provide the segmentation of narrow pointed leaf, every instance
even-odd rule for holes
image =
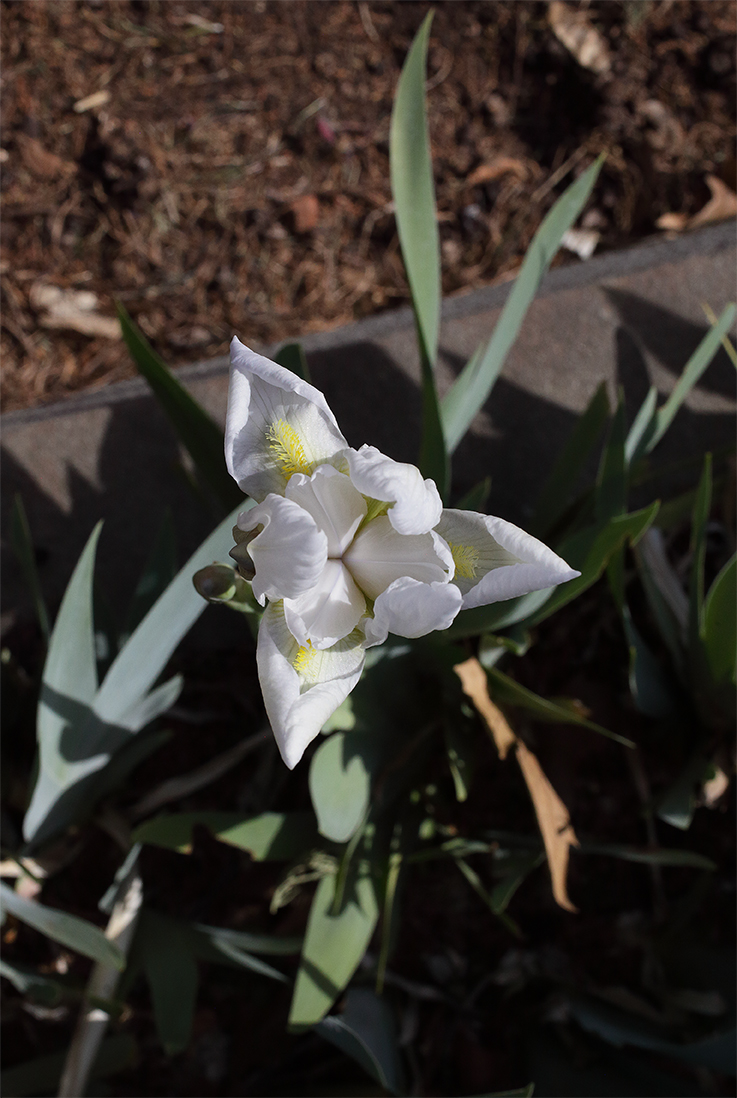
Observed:
[[[335,877],[323,877],[318,885],[310,911],[302,954],[289,1016],[289,1027],[294,1030],[318,1024],[347,985],[364,956],[378,919],[378,908],[373,883],[367,866],[363,864],[339,914],[331,915],[335,886]]]
[[[674,389],[664,404],[654,412],[647,426],[642,430],[642,424],[638,424],[640,438],[631,455],[632,461],[652,451],[665,434],[690,391],[698,382],[719,349],[721,343],[733,322],[735,314],[735,304],[729,304],[724,310],[716,323],[704,338],[689,359]]]
[[[127,639],[176,575],[176,557],[175,534],[171,510],[167,507],[165,511],[151,551],[147,559],[129,607],[125,621],[123,642]]]
[[[510,677],[494,667],[487,670],[487,674],[491,687],[491,695],[495,701],[522,707],[541,720],[550,722],[572,724],[587,728],[628,747],[634,747],[634,743],[626,738],[614,733],[582,716],[573,709],[552,700],[544,698],[518,683]]]
[[[651,386],[631,426],[626,439],[625,454],[628,464],[632,463],[640,453],[641,444],[655,413],[658,395],[658,391],[655,386]]]
[[[608,440],[602,455],[596,485],[594,506],[596,521],[604,521],[623,514],[626,508],[627,480],[627,470],[625,458],[625,412],[623,399],[621,396],[612,422]]]
[[[485,351],[481,356],[475,355],[466,366],[442,402],[442,420],[448,451],[452,454],[468,429],[476,414],[485,403],[502,368],[511,347],[516,339],[529,306],[560,245],[561,239],[581,212],[593,188],[604,159],[600,157],[564,193],[547,214],[528,249],[522,267]]]
[[[125,342],[138,370],[146,380],[205,482],[224,508],[232,509],[244,497],[228,472],[225,464],[223,431],[194,399],[158,356],[120,303],[115,303]]]
[[[434,367],[437,354],[440,313],[440,253],[428,126],[425,105],[425,80],[427,51],[432,16],[429,12],[416,35],[404,64],[397,89],[391,118],[390,139],[390,174],[398,233],[421,341],[429,364]]]
[[[121,970],[125,967],[125,959],[120,949],[106,937],[102,930],[88,921],[21,896],[5,884],[0,883],[0,907],[20,920],[58,943],[99,962]]]
[[[192,944],[186,929],[174,920],[149,911],[143,911],[138,929],[136,947],[141,952],[144,968],[151,992],[157,1031],[165,1051],[170,1055],[183,1051],[190,1042],[198,984],[198,967],[192,951]]]
[[[32,598],[36,615],[45,641],[48,645],[51,630],[48,613],[41,589],[30,528],[21,496],[17,493],[14,499],[11,520],[11,538],[14,551],[18,559],[27,586]]]
[[[32,839],[64,791],[104,764],[106,757],[93,758],[84,727],[97,687],[93,613],[93,577],[96,548],[101,528],[99,523],[93,531],[81,555],[65,593],[52,633],[43,673],[41,695],[38,707],[36,731],[39,755],[39,770],[31,801],[23,823],[23,832],[26,839]]]
[[[310,847],[317,840],[313,812],[272,813],[267,812],[254,817],[244,817],[241,813],[203,811],[168,815],[163,814],[139,826],[134,833],[133,841],[155,845],[189,854],[192,848],[193,828],[198,824],[208,828],[217,839],[246,851],[256,860],[290,860]]]
[[[347,994],[344,1007],[341,1013],[327,1016],[314,1028],[318,1033],[360,1064],[381,1086],[394,1094],[403,1093],[401,1066],[394,1023],[390,1008],[384,1000],[368,988],[350,988]]]
[[[310,372],[306,356],[302,344],[298,342],[290,342],[280,348],[273,358],[275,362],[287,369],[306,382],[311,384]]]
[[[711,675],[714,682],[735,681],[737,658],[737,622],[736,618],[737,598],[737,554],[724,567],[713,582],[706,599],[704,607],[702,636]]]
[[[237,508],[221,523],[190,558],[133,633],[109,670],[95,700],[94,710],[102,719],[115,723],[145,696],[161,673],[177,645],[208,605],[194,589],[192,577],[196,571],[218,559],[225,559],[232,544],[232,528],[240,511],[253,504],[249,500],[243,507]]]
[[[550,529],[563,512],[569,501],[589,454],[600,437],[609,414],[609,403],[607,395],[606,384],[602,381],[573,429],[542,488],[531,527],[531,531],[542,536]]]
[[[347,738],[344,732],[336,732],[322,743],[312,758],[309,773],[310,792],[318,823],[318,831],[325,837],[339,843],[347,842],[361,825],[369,803],[371,775],[362,751],[355,749],[355,740],[367,738],[352,732]]]

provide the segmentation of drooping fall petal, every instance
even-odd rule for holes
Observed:
[[[299,646],[287,627],[282,602],[272,602],[266,609],[259,628],[257,651],[258,674],[267,714],[284,762],[291,770],[298,763],[309,743],[316,737],[328,718],[346,698],[360,678],[365,658],[361,635],[357,632],[325,650]]]

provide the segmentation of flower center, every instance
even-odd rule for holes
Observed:
[[[295,473],[301,473],[310,474],[311,468],[299,436],[294,428],[285,419],[278,419],[267,429],[266,436],[268,448],[274,460],[287,480]]]
[[[477,568],[479,561],[479,553],[473,546],[467,545],[456,545],[451,542],[447,542],[450,549],[455,565],[456,575],[464,579],[475,579]]]
[[[305,676],[316,655],[316,650],[309,640],[306,646],[300,646],[292,661],[293,667],[301,676]]]

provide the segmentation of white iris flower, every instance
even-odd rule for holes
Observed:
[[[233,339],[225,445],[227,467],[241,489],[258,502],[238,517],[233,553],[261,605],[268,603],[258,634],[257,664],[266,710],[284,761],[292,769],[326,721],[360,680],[367,648],[382,643],[389,633],[413,639],[449,627],[460,609],[482,605],[559,584],[579,575],[545,545],[504,520],[463,510],[443,509],[437,487],[412,465],[395,462],[367,444],[356,451],[347,444],[322,393],[290,372]]]

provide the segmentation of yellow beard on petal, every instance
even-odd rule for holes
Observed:
[[[307,646],[300,646],[292,661],[292,665],[300,677],[306,677],[313,662],[317,654],[317,651],[309,640]]]
[[[455,565],[456,575],[461,578],[470,580],[476,578],[476,574],[479,558],[479,553],[473,546],[465,545],[458,545],[448,542]]]
[[[285,419],[278,419],[267,429],[266,436],[268,448],[275,462],[287,480],[295,473],[303,473],[310,475],[312,468],[307,458],[300,438],[296,430]]]

